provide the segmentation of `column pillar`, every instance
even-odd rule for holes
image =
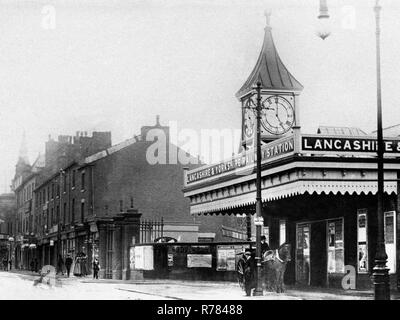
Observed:
[[[122,263],[122,279],[132,279],[132,276],[130,268],[130,248],[133,244],[139,242],[140,232],[140,219],[141,215],[137,210],[133,209],[129,209],[123,215],[121,222],[123,225],[122,233],[123,233],[121,246],[122,250],[122,257],[121,255]],[[137,278],[136,274],[133,278]]]
[[[100,266],[99,277],[100,279],[104,279],[106,275],[107,257],[107,232],[105,223],[98,226],[99,232],[99,262]]]
[[[113,241],[113,246],[112,267],[112,279],[116,279],[121,280],[122,278],[121,260],[122,246],[122,231],[121,233],[122,225],[120,224],[116,224],[115,227]]]

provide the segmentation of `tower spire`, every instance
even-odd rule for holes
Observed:
[[[271,20],[271,11],[265,11],[266,23],[263,46],[256,64],[253,70],[244,84],[235,96],[239,99],[254,89],[258,81],[260,81],[263,89],[293,91],[301,91],[303,87],[288,70],[282,62],[275,46],[272,35],[272,29],[270,24]]]

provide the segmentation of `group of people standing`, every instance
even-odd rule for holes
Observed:
[[[87,264],[87,257],[85,253],[81,251],[76,256],[74,262],[72,257],[69,253],[64,261],[61,255],[59,255],[57,263],[57,273],[64,274],[64,265],[66,270],[67,276],[68,277],[70,276],[71,268],[73,268],[73,276],[83,277],[88,275]],[[93,269],[93,278],[98,279],[98,273],[100,269],[100,265],[98,259],[94,258],[92,265]]]

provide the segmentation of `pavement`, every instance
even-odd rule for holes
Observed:
[[[76,300],[80,299],[95,300],[185,300],[311,300],[370,300],[374,298],[372,290],[361,291],[357,290],[345,290],[326,288],[298,287],[287,286],[286,292],[281,294],[266,292],[261,296],[246,297],[237,283],[227,282],[205,281],[161,280],[157,279],[134,281],[129,280],[93,279],[89,276],[85,277],[75,277],[57,276],[56,285],[50,288],[46,285],[33,286],[33,281],[39,277],[35,272],[14,270],[10,272],[0,272],[0,299],[11,299]],[[392,300],[400,300],[400,294],[396,290],[392,294]]]

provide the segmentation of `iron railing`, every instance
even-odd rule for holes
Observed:
[[[144,220],[140,222],[140,243],[145,243],[154,242],[154,240],[160,237],[163,237],[164,226],[164,222],[162,217],[160,220]]]

